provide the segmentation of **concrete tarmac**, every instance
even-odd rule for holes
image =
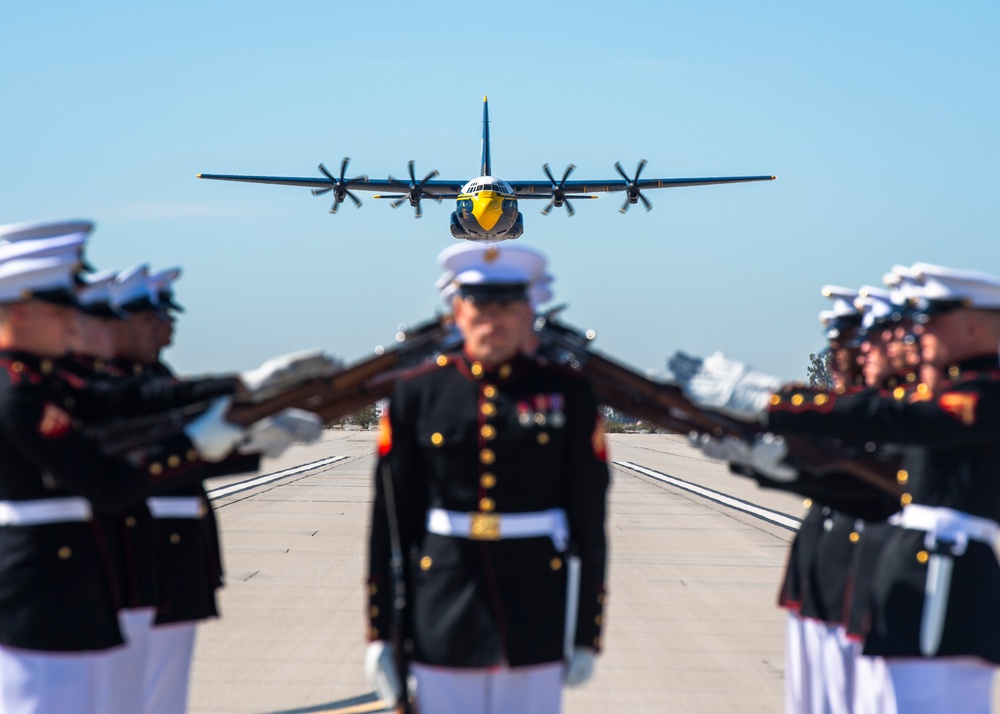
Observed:
[[[609,435],[612,480],[608,529],[610,553],[604,654],[598,660],[595,677],[582,688],[566,690],[564,709],[568,714],[690,712],[777,712],[783,709],[784,612],[774,605],[788,546],[803,510],[801,497],[758,488],[752,481],[731,475],[722,464],[706,460],[677,435]],[[347,714],[382,711],[363,676],[366,549],[375,447],[374,432],[328,431],[320,443],[292,448],[279,459],[266,461],[261,473],[274,480],[254,484],[252,474],[208,483],[221,525],[227,584],[220,597],[222,617],[199,627],[190,697],[192,714],[286,714],[316,712]]]

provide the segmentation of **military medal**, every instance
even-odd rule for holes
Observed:
[[[545,426],[547,422],[548,398],[547,395],[535,395],[535,403],[536,411],[534,415],[534,422],[539,426]]]
[[[525,402],[519,402],[517,406],[518,416],[518,420],[522,427],[527,427],[531,425],[532,421],[532,414],[529,405]]]
[[[562,409],[562,394],[552,394],[550,397],[550,404],[551,408],[549,420],[553,428],[562,428],[565,424],[565,415]]]

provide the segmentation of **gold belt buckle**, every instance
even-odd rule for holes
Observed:
[[[498,540],[501,538],[500,531],[500,518],[499,514],[491,513],[472,513],[469,538],[473,540]]]

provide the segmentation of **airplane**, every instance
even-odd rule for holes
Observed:
[[[458,239],[492,242],[518,238],[524,231],[523,217],[518,208],[518,199],[549,199],[541,214],[548,215],[553,208],[565,207],[570,217],[575,213],[570,199],[597,199],[596,193],[625,192],[625,201],[618,211],[626,213],[630,205],[641,202],[648,212],[653,206],[642,192],[647,189],[775,180],[775,176],[639,179],[647,161],[642,159],[631,179],[617,161],[614,166],[621,178],[596,181],[567,180],[575,168],[571,163],[557,182],[547,163],[542,167],[548,180],[505,181],[492,174],[490,150],[488,98],[484,95],[481,174],[469,181],[435,180],[440,173],[434,169],[418,182],[412,160],[408,162],[409,182],[395,179],[390,175],[386,180],[369,179],[366,175],[345,179],[349,158],[342,159],[339,176],[334,176],[321,162],[317,168],[325,177],[307,178],[209,174],[199,173],[196,178],[205,179],[311,187],[313,195],[333,194],[332,214],[348,197],[359,209],[362,203],[353,191],[375,191],[375,199],[389,199],[393,209],[408,201],[418,218],[422,217],[421,200],[427,198],[440,202],[445,199],[456,200],[456,209],[451,215],[451,234]]]

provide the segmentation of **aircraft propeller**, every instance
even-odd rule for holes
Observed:
[[[415,177],[414,160],[409,160],[408,165],[408,172],[410,176],[409,184],[395,179],[390,175],[388,181],[405,189],[407,193],[400,195],[389,195],[379,196],[379,198],[394,198],[391,204],[392,208],[396,208],[407,200],[415,209],[415,217],[419,218],[423,215],[420,203],[422,198],[433,198],[440,203],[442,198],[424,190],[424,185],[430,180],[439,175],[438,170],[433,170],[418,182]]]
[[[626,182],[626,193],[627,197],[625,202],[619,210],[621,213],[625,213],[630,205],[635,203],[641,200],[647,211],[651,210],[652,206],[651,202],[642,194],[638,181],[641,173],[643,169],[648,162],[643,158],[638,165],[634,178],[630,179],[624,171],[619,161],[615,163],[615,167],[618,172]]]
[[[323,163],[319,164],[318,169],[335,184],[332,187],[323,189],[313,189],[312,194],[316,196],[333,191],[335,200],[331,207],[329,212],[335,214],[339,206],[348,196],[359,209],[362,203],[353,192],[347,189],[348,182],[343,178],[350,159],[346,157],[342,160],[339,179],[335,178],[327,169]],[[367,180],[367,176],[361,176],[348,180],[351,181]]]
[[[565,205],[569,216],[573,216],[575,212],[569,200],[564,187],[566,180],[575,168],[575,165],[571,164],[566,168],[561,180],[557,183],[553,176],[547,163],[543,165],[543,171],[549,179],[552,185],[552,197],[549,203],[540,213],[547,216],[553,207],[559,207]]]

